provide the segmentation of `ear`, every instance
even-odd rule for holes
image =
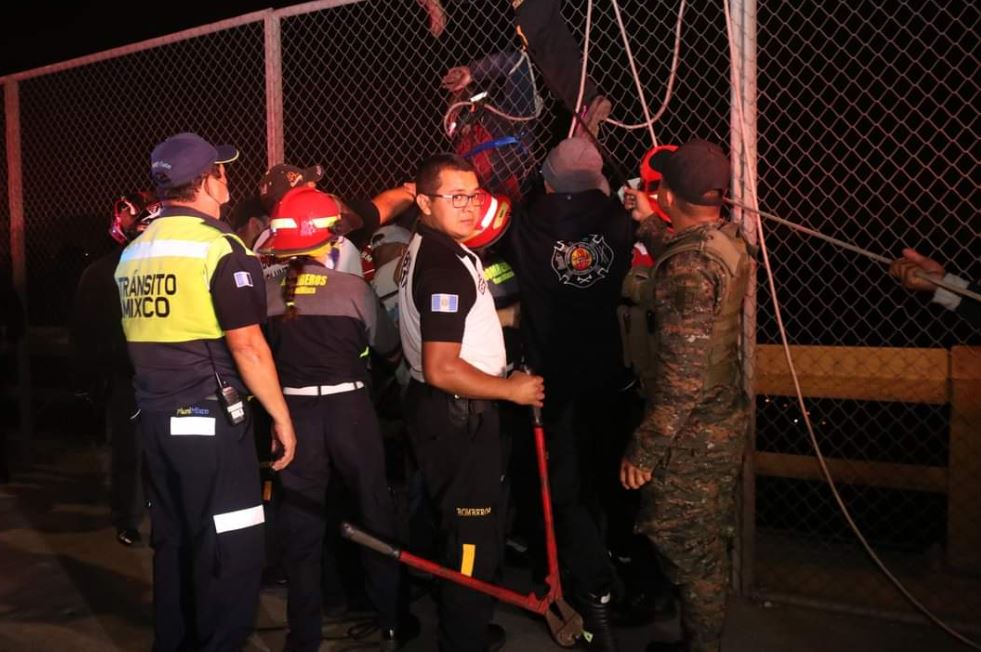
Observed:
[[[422,214],[427,215],[427,216],[432,214],[431,206],[432,198],[424,194],[420,193],[416,195],[415,200]]]
[[[659,187],[657,193],[657,202],[664,212],[668,214],[668,209],[674,207],[676,203],[676,197],[672,190],[666,185],[662,183]]]

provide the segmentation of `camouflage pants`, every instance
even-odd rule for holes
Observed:
[[[673,445],[666,449],[654,471],[653,481],[643,489],[643,503],[636,527],[652,540],[662,558],[666,575],[679,589],[682,612],[682,627],[690,650],[697,652],[719,652],[723,630],[731,565],[729,550],[735,527],[735,492],[744,450],[745,413],[724,423],[701,427],[695,439],[690,431],[680,433],[679,439],[684,445]],[[699,447],[692,439],[703,442]],[[716,430],[724,425],[725,431]]]

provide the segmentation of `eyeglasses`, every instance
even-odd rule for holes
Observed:
[[[464,193],[450,194],[420,193],[430,197],[448,200],[454,208],[461,209],[472,203],[476,209],[487,203],[489,195],[485,190],[479,190],[473,194],[462,194]]]

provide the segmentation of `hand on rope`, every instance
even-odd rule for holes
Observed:
[[[844,249],[849,250],[881,263],[894,265],[899,262],[859,247],[853,244],[827,235],[778,216],[729,199],[724,199],[727,204],[758,215],[789,227],[795,230],[818,238]],[[928,269],[918,268],[908,270],[909,277],[917,279],[917,283],[929,284],[928,290],[933,290],[940,287],[953,293],[981,302],[981,295],[968,289],[953,285],[943,280],[942,276],[937,277],[933,268]],[[903,252],[910,251],[923,260],[936,264],[934,261],[921,256],[909,248]],[[941,275],[944,268],[940,267]]]
[[[913,291],[932,292],[936,289],[937,281],[942,281],[944,274],[944,269],[941,264],[920,254],[911,248],[904,248],[903,257],[890,263],[889,271],[890,275],[897,279],[906,288]],[[924,274],[929,278],[923,278]]]

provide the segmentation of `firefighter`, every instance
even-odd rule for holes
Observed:
[[[284,536],[284,563],[288,580],[288,649],[297,652],[318,650],[321,640],[322,595],[320,586],[326,493],[331,473],[336,473],[353,495],[364,529],[389,540],[396,538],[395,506],[387,483],[382,437],[369,391],[368,348],[394,363],[400,358],[399,338],[395,327],[367,282],[358,276],[326,267],[337,236],[332,229],[340,220],[340,208],[331,196],[309,187],[298,187],[286,193],[274,207],[270,221],[271,234],[258,253],[275,257],[288,266],[283,279],[267,279],[268,336],[302,453],[280,476],[283,492],[280,517]],[[398,598],[399,570],[397,562],[365,548],[364,555],[368,595],[379,613],[383,649],[396,649],[400,641]]]

